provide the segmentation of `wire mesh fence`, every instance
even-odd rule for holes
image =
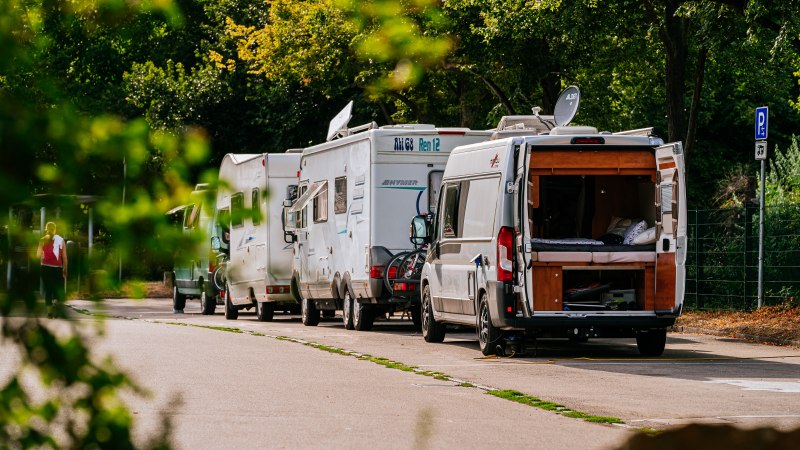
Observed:
[[[687,271],[685,307],[695,309],[721,309],[750,310],[758,307],[759,210],[758,205],[749,205],[744,207],[720,209],[690,210],[687,217],[689,224],[689,251],[687,259]],[[800,299],[800,204],[785,204],[765,206],[763,284],[765,305],[776,305]]]

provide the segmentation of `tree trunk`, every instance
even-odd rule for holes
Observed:
[[[709,51],[706,47],[702,47],[698,53],[698,57],[694,80],[694,90],[690,109],[688,129],[685,141],[684,154],[686,158],[692,151],[696,137],[697,121],[700,100],[704,78],[705,65]]]
[[[660,36],[665,47],[666,63],[666,85],[668,132],[668,140],[672,142],[677,141],[686,136],[685,103],[684,94],[688,53],[688,37],[686,20],[675,15],[682,0],[666,0],[665,4],[663,22],[660,29]]]

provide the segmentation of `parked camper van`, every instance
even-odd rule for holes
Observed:
[[[508,344],[516,351],[525,338],[567,337],[580,342],[592,337],[635,337],[642,355],[660,355],[665,348],[666,330],[681,313],[684,294],[686,247],[686,211],[683,155],[680,143],[665,144],[648,129],[618,134],[599,133],[593,127],[553,126],[553,116],[504,118],[493,141],[458,147],[452,151],[446,167],[436,215],[430,220],[418,215],[412,223],[412,236],[431,243],[422,272],[422,334],[427,342],[442,342],[448,324],[476,325],[481,351],[487,355],[505,351]]]
[[[240,309],[256,308],[257,316],[260,321],[271,321],[276,309],[298,307],[290,289],[292,254],[292,246],[284,242],[281,219],[283,200],[296,194],[300,152],[277,154],[227,154],[221,164],[219,176],[221,186],[217,195],[218,216],[228,232],[227,236],[223,234],[229,248],[229,257],[225,276],[227,285],[224,294],[226,319],[237,319]]]
[[[198,184],[191,194],[192,203],[172,209],[167,213],[177,221],[176,225],[182,227],[184,233],[196,233],[201,235],[201,244],[196,248],[188,250],[188,253],[176,261],[173,270],[173,311],[178,312],[183,312],[187,298],[200,298],[202,314],[213,314],[217,301],[218,292],[211,281],[210,275],[214,268],[214,259],[211,255],[211,241],[216,233],[212,217],[214,209],[213,203],[208,204],[207,197],[214,194],[209,194],[206,184]]]
[[[345,120],[334,119],[329,130],[329,141],[303,150],[298,199],[286,203],[286,225],[287,241],[294,242],[293,287],[301,300],[302,321],[307,325],[317,325],[321,311],[329,314],[341,308],[346,329],[369,330],[376,315],[409,308],[412,318],[419,324],[419,300],[391,298],[384,288],[384,269],[394,255],[411,249],[407,228],[408,220],[417,214],[430,211],[435,202],[447,158],[453,147],[487,140],[492,133],[461,128],[437,128],[432,125],[402,125],[378,127],[374,123],[350,129],[346,128],[351,103],[338,117]]]

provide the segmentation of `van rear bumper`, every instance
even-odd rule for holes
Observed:
[[[584,316],[574,315],[565,315],[561,317],[548,316],[542,317],[518,318],[502,318],[503,326],[500,328],[511,329],[543,329],[588,328],[600,329],[605,328],[623,328],[638,329],[665,328],[674,325],[678,315],[629,316],[610,316],[588,315]]]

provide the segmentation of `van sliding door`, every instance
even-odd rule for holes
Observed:
[[[658,182],[656,186],[657,222],[657,232],[658,240],[656,244],[657,259],[656,264],[656,295],[655,308],[657,312],[671,312],[677,310],[682,305],[684,293],[685,265],[687,250],[686,199],[684,173],[684,160],[681,143],[671,143],[657,148],[655,154],[658,173]]]

